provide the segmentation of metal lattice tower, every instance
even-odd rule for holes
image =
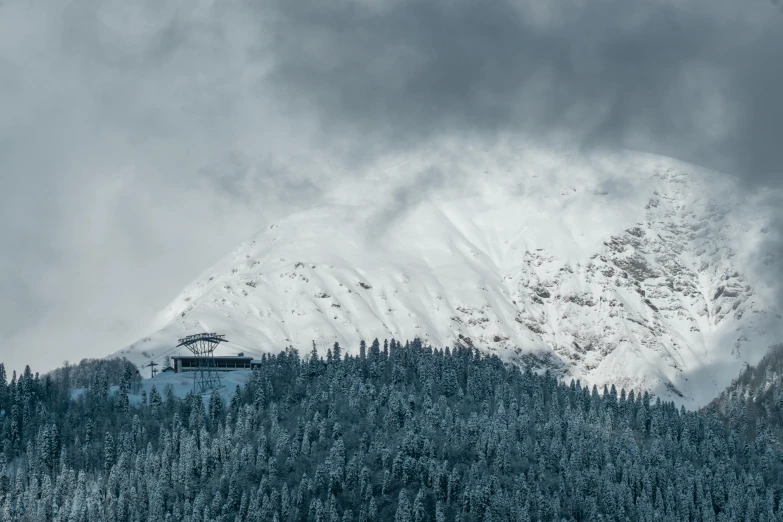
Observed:
[[[220,335],[213,333],[203,333],[191,335],[180,339],[177,347],[184,346],[194,354],[196,361],[196,367],[194,370],[194,392],[198,392],[203,394],[217,389],[222,386],[220,382],[214,357],[214,351],[219,343],[225,342],[224,335]]]

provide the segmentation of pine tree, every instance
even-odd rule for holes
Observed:
[[[104,469],[108,472],[115,463],[115,453],[114,440],[110,432],[107,431],[105,435],[104,444]]]
[[[162,398],[155,385],[153,385],[150,390],[149,397],[149,406],[151,410],[154,417],[158,417],[161,415],[162,407]]]
[[[412,515],[410,503],[407,496],[405,489],[401,489],[398,497],[397,508],[395,513],[395,517],[394,522],[412,522]]]
[[[442,501],[438,501],[436,504],[435,521],[438,522],[446,522],[446,518],[444,505]]]
[[[240,406],[242,401],[242,394],[240,386],[237,383],[234,394],[232,397],[230,405],[232,411],[236,413]]]
[[[130,409],[129,397],[130,387],[130,382],[131,376],[129,368],[126,366],[121,378],[119,386],[118,394],[119,404],[123,411],[127,413]],[[108,383],[106,385],[108,388]]]
[[[211,426],[215,429],[223,418],[224,414],[224,405],[222,397],[218,391],[211,393],[209,405],[209,417]]]
[[[315,342],[313,340],[313,345],[308,364],[308,370],[310,379],[314,379],[321,374],[322,362],[318,355]]]
[[[419,489],[413,505],[413,518],[414,522],[425,522],[427,519],[427,515],[424,504],[424,495],[422,489]]]

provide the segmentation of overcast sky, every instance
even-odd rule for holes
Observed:
[[[0,360],[15,369],[30,361],[34,371],[46,371],[66,360],[105,355],[132,341],[181,288],[246,237],[277,216],[317,202],[323,190],[347,176],[356,176],[379,158],[450,139],[483,139],[510,132],[528,140],[563,136],[586,147],[629,147],[668,155],[741,176],[749,187],[780,184],[783,177],[783,8],[770,0],[629,1],[625,0],[491,0],[68,0],[0,0],[0,335]]]

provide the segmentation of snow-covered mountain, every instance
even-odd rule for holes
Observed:
[[[780,260],[765,249],[773,211],[769,192],[749,192],[730,177],[662,157],[633,152],[584,154],[498,148],[491,150],[462,150],[432,157],[418,156],[349,181],[324,197],[321,204],[269,225],[196,279],[160,314],[149,336],[117,353],[140,363],[171,351],[178,337],[204,331],[224,333],[231,343],[222,346],[223,353],[277,352],[290,344],[306,353],[314,341],[323,352],[336,341],[350,351],[358,351],[359,340],[420,338],[434,346],[471,345],[489,353],[595,384],[616,383],[628,389],[645,389],[694,407],[707,403],[736,376],[744,362],[756,363],[770,345],[783,339],[773,283],[765,279]]]

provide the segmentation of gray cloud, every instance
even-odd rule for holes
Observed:
[[[616,0],[601,2],[558,2],[556,6],[543,6],[538,2],[479,2],[460,0],[444,4],[402,0],[383,4],[347,2],[282,2],[276,5],[275,48],[279,61],[272,78],[280,93],[318,112],[325,123],[342,130],[358,130],[386,148],[391,143],[404,146],[444,134],[520,130],[536,136],[565,132],[589,145],[604,144],[631,146],[668,154],[772,183],[781,177],[779,137],[783,134],[783,105],[778,94],[783,86],[783,69],[776,65],[783,46],[783,16],[767,3],[708,2],[699,0],[682,4],[660,1],[640,5]]]
[[[337,180],[360,173],[378,158],[449,139],[486,140],[503,133],[517,133],[525,140],[568,138],[585,146],[624,146],[666,154],[734,173],[758,184],[776,184],[782,180],[783,70],[778,64],[783,46],[783,15],[774,3],[694,0],[683,4],[663,0],[639,5],[618,0],[561,2],[365,0],[225,0],[208,3],[103,0],[41,1],[7,0],[0,5],[0,239],[6,247],[0,250],[0,332],[10,338],[0,353],[11,365],[37,357],[45,368],[78,355],[101,355],[132,339],[156,312],[201,270],[271,218],[314,203]],[[433,179],[422,175],[423,190]]]
[[[449,180],[453,183],[454,179],[448,180],[441,170],[433,166],[419,172],[410,179],[393,190],[390,201],[379,202],[380,211],[375,214],[371,220],[364,225],[364,232],[370,242],[379,242],[383,241],[385,234],[390,228],[390,224],[403,218],[407,210],[414,208],[426,200],[435,190],[442,189]]]

